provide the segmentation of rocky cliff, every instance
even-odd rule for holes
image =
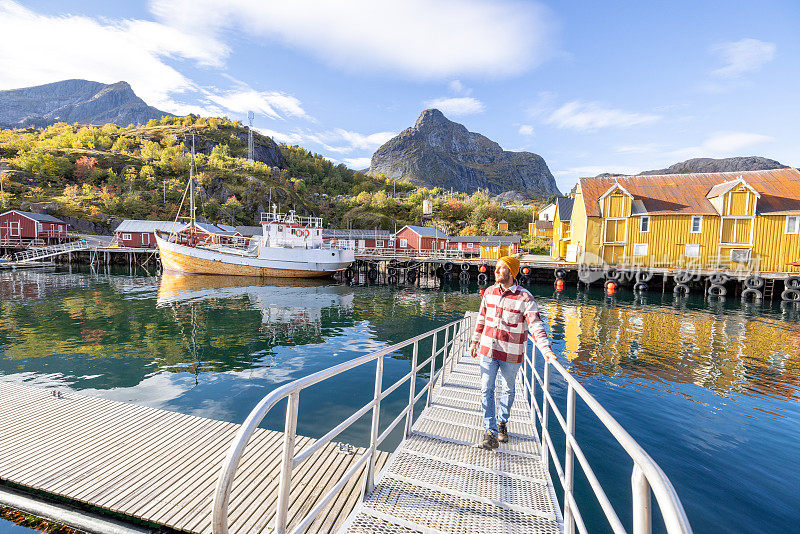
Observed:
[[[528,197],[542,198],[560,194],[553,177],[542,157],[533,153],[504,151],[497,143],[477,133],[470,132],[462,125],[448,120],[439,110],[430,109],[422,112],[414,127],[405,130],[379,148],[374,154],[368,171],[370,175],[383,174],[396,179],[405,179],[413,184],[428,187],[440,187],[465,192],[487,189],[494,195],[513,190]]]
[[[696,158],[677,163],[669,167],[664,169],[645,171],[640,174],[647,175],[702,173],[728,172],[762,170],[776,169],[788,167],[774,160],[757,156],[751,156],[747,157],[735,157],[719,159],[705,158]]]
[[[85,80],[65,80],[59,82],[27,88],[0,91],[0,127],[42,127],[59,122],[89,124],[98,124],[113,123],[123,127],[129,124],[143,124],[153,118],[158,119],[168,114],[148,105],[136,95],[128,83],[123,81],[108,85]]]

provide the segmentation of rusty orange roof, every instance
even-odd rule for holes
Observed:
[[[734,181],[740,177],[761,195],[757,203],[757,213],[777,215],[791,213],[800,213],[800,171],[792,168],[770,170],[709,173],[628,176],[581,178],[580,183],[587,216],[601,217],[598,200],[613,184],[618,183],[634,197],[634,204],[633,214],[668,214],[672,213],[706,215],[719,215],[706,196],[712,189],[726,182]]]

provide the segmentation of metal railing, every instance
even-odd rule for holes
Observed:
[[[70,252],[82,251],[89,247],[85,239],[81,239],[72,242],[34,248],[30,248],[22,252],[15,253],[14,258],[17,263],[29,262]]]
[[[536,349],[532,348],[530,357],[526,352],[523,367],[523,378],[526,390],[525,397],[529,407],[533,426],[539,428],[543,465],[548,472],[551,459],[563,492],[563,505],[564,533],[573,534],[577,526],[579,532],[586,534],[587,530],[573,493],[576,457],[614,533],[618,534],[627,532],[589,463],[575,436],[576,424],[576,394],[589,408],[633,461],[632,486],[633,534],[649,534],[652,530],[651,500],[654,495],[669,534],[690,534],[692,530],[678,495],[666,475],[649,455],[575,378],[557,362],[552,363],[544,362],[542,378],[535,367]],[[551,369],[555,369],[567,384],[566,417],[559,409],[550,392]],[[565,437],[564,466],[560,462],[548,428],[549,415],[552,410]],[[536,382],[541,389],[541,408],[536,402]]]
[[[281,386],[263,398],[250,413],[238,431],[228,452],[217,482],[213,502],[212,529],[214,534],[226,534],[228,530],[228,504],[237,468],[251,437],[267,413],[281,400],[288,397],[285,419],[281,469],[273,530],[276,534],[283,534],[287,531],[292,471],[371,410],[370,444],[360,458],[313,508],[295,526],[291,533],[300,533],[310,526],[316,517],[347,483],[354,476],[366,465],[363,495],[369,493],[374,486],[377,448],[400,423],[404,423],[404,435],[409,436],[413,422],[415,404],[426,394],[426,405],[430,404],[433,385],[452,363],[453,357],[468,348],[472,322],[470,315],[446,325],[364,356],[348,361]],[[298,417],[299,395],[303,389],[376,360],[374,397],[369,402],[298,454],[294,450]],[[412,347],[411,370],[388,388],[383,388],[383,376],[384,358],[408,346]],[[405,383],[409,382],[408,404],[392,422],[379,434],[381,401]],[[420,341],[432,339],[431,355],[422,362],[418,362]],[[427,384],[417,393],[416,388],[417,373],[429,365],[430,369]],[[442,365],[436,370],[436,358],[443,354]],[[444,335],[444,343],[437,349],[439,335]]]

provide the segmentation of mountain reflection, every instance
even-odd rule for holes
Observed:
[[[679,304],[672,307],[597,301],[571,302],[559,300],[546,306],[549,316],[548,322],[556,339],[563,339],[566,357],[571,360],[570,371],[578,376],[633,376],[647,379],[694,384],[721,394],[735,393],[797,399],[800,386],[800,325],[767,315],[747,315],[734,308],[692,308]]]

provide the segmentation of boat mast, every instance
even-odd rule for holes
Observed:
[[[194,131],[192,131],[192,145],[190,171],[190,244],[194,244],[195,230],[196,223],[195,208],[194,176],[195,160],[195,138]]]

